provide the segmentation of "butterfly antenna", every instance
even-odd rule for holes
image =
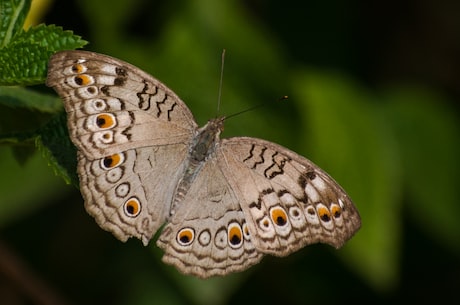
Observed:
[[[227,50],[223,49],[221,57],[221,67],[219,84],[218,97],[217,110],[217,114],[221,113],[220,112],[220,108],[222,92],[223,82],[223,76],[225,61],[225,55],[226,51]],[[225,119],[232,117],[248,112],[266,105],[266,103],[262,103],[241,111],[230,115],[225,117]],[[277,102],[282,101],[288,99],[288,95],[285,95],[276,100]]]
[[[259,104],[249,108],[236,113],[234,113],[228,116],[226,116],[226,119],[228,119],[235,116],[251,111],[258,108],[263,107],[267,105],[266,103],[262,103],[260,104]],[[276,100],[276,102],[280,102],[288,99],[288,97],[289,96],[285,95]]]
[[[222,92],[223,80],[223,76],[225,57],[225,53],[226,51],[227,50],[223,49],[221,57],[221,64],[220,79],[219,83],[218,98],[217,111],[218,115],[220,112],[220,107]]]

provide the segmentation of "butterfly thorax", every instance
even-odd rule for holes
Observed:
[[[207,124],[198,130],[197,134],[192,142],[190,146],[189,153],[189,158],[192,163],[196,162],[200,163],[206,160],[207,157],[211,155],[214,151],[217,143],[218,143],[220,134],[223,129],[224,117],[219,118],[211,119]]]
[[[220,133],[222,132],[225,119],[225,117],[219,117],[214,119],[209,120],[207,124],[201,128],[197,130],[197,133],[190,145],[189,152],[184,168],[184,173],[176,188],[175,194],[173,198],[170,211],[170,215],[173,215],[187,193],[192,183],[204,164],[214,153],[219,141]]]

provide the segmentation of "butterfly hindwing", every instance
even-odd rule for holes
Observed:
[[[187,147],[184,143],[157,147],[146,147],[133,149],[95,160],[88,160],[83,154],[79,152],[78,165],[78,170],[80,181],[80,189],[85,200],[85,207],[88,213],[93,216],[102,228],[113,233],[118,239],[125,241],[130,237],[135,237],[141,240],[146,246],[157,230],[164,224],[169,214],[170,205],[165,203],[171,202],[175,186],[174,181],[178,181],[184,169],[183,165]],[[177,158],[168,158],[173,154]]]
[[[259,251],[278,256],[285,256],[309,244],[316,243],[326,243],[338,248],[360,228],[360,217],[351,200],[338,184],[327,174],[307,159],[274,143],[258,139],[241,137],[222,140],[221,166],[225,168],[224,173],[240,201],[242,209],[245,213],[249,230],[253,237],[253,242]]]
[[[246,223],[246,218],[240,206],[238,198],[236,197],[218,166],[217,160],[213,158],[204,164],[184,198],[169,220],[156,244],[165,251],[163,259],[166,263],[174,265],[182,272],[204,278],[217,275],[223,275],[233,272],[242,271],[259,262],[263,255],[254,247]]]

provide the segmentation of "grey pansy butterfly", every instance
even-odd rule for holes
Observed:
[[[53,87],[63,99],[68,118],[70,137],[78,149],[78,172],[86,209],[103,229],[111,232],[122,241],[134,236],[147,245],[157,230],[165,224],[157,243],[164,251],[163,261],[177,267],[181,272],[204,278],[243,270],[260,261],[264,254],[285,256],[309,244],[321,242],[339,248],[360,228],[360,218],[357,210],[342,188],[326,173],[307,159],[279,145],[259,139],[246,137],[219,139],[225,119],[221,117],[210,120],[204,127],[198,128],[190,111],[182,100],[161,82],[134,66],[109,56],[83,51],[64,51],[53,55],[49,63],[47,85]]]

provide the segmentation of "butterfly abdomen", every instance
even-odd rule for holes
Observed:
[[[170,212],[170,216],[174,214],[176,210],[189,190],[192,183],[206,161],[214,154],[223,126],[224,117],[211,120],[204,126],[197,131],[197,135],[194,138],[189,148],[189,153],[184,170],[183,178],[179,180],[176,190],[175,195],[173,198]]]

